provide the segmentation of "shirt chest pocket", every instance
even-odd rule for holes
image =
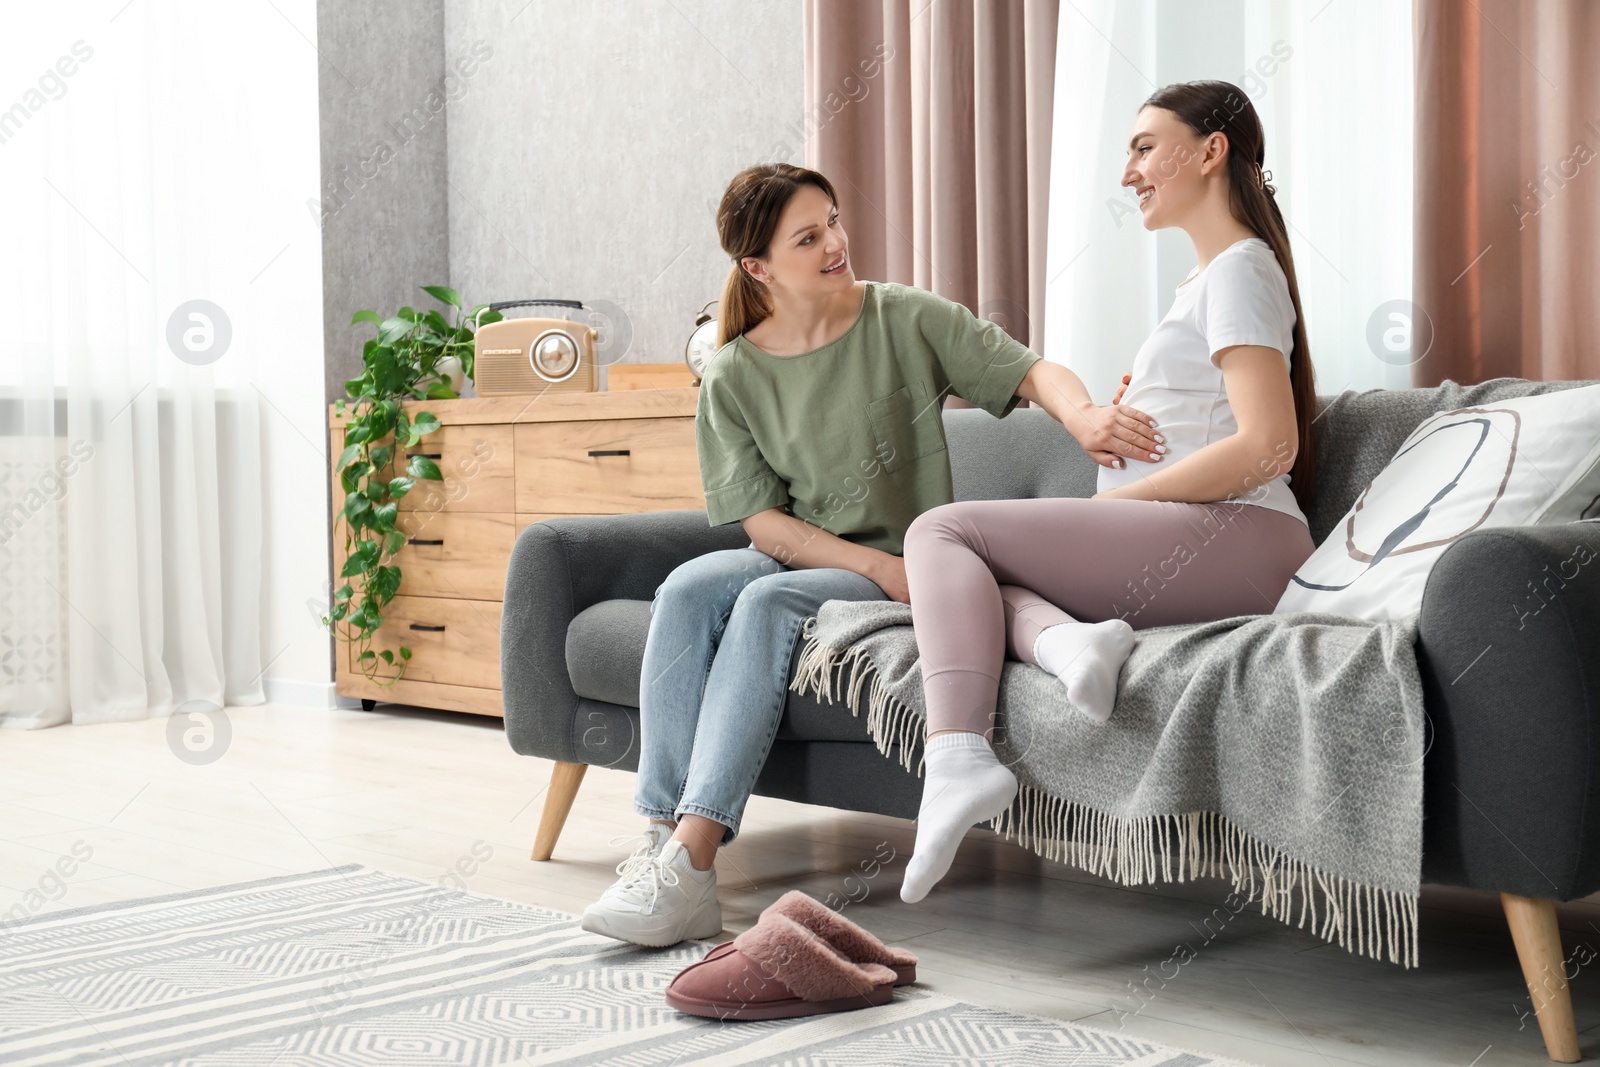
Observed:
[[[920,458],[945,450],[946,442],[943,433],[941,404],[933,402],[925,380],[917,380],[867,404],[867,416],[878,459],[888,474],[903,469]]]

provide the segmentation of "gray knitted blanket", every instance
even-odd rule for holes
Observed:
[[[1099,725],[1073,707],[1059,681],[1038,667],[1008,659],[1003,667],[994,740],[997,754],[1019,777],[1019,797],[993,826],[1034,851],[1126,885],[1223,875],[1261,901],[1263,913],[1291,922],[1299,889],[1299,924],[1348,950],[1413,967],[1417,960],[1417,908],[1421,867],[1424,718],[1421,682],[1415,659],[1416,618],[1379,622],[1309,612],[1253,616],[1137,630],[1109,721]],[[925,715],[921,673],[908,605],[891,601],[827,601],[805,625],[803,654],[791,690],[844,699],[854,716],[866,711],[868,731],[880,751],[920,774]]]

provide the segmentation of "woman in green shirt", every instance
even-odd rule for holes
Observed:
[[[618,867],[619,879],[583,914],[584,929],[657,947],[721,932],[714,863],[716,847],[731,841],[784,713],[790,662],[802,622],[829,599],[909,599],[902,545],[915,517],[954,498],[941,406],[951,392],[1002,418],[1026,397],[1066,423],[1092,457],[1105,465],[1155,447],[1141,413],[1125,406],[1096,407],[1074,373],[1040,357],[962,305],[913,286],[855,279],[832,185],[815,171],[778,163],[744,169],[728,186],[716,215],[721,243],[733,262],[719,309],[719,350],[701,383],[695,428],[709,523],[740,522],[752,541],[748,548],[707,553],[676,568],[653,599],[640,689],[641,751],[635,810],[651,819],[638,850]]]

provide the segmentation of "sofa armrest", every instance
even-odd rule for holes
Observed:
[[[567,762],[577,762],[574,725],[579,698],[572,688],[565,660],[566,629],[576,615],[596,603],[614,599],[649,600],[671,571],[685,561],[713,550],[746,547],[751,542],[739,524],[709,528],[704,510],[683,510],[602,516],[577,516],[548,519],[527,526],[518,536],[509,561],[501,621],[501,670],[505,731],[514,752]]]
[[[1446,549],[1429,574],[1418,624],[1417,654],[1431,730],[1424,764],[1425,828],[1424,880],[1566,901],[1600,889],[1600,521],[1476,530]]]

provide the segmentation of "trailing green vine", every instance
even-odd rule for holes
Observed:
[[[401,583],[401,567],[389,561],[406,543],[406,534],[397,528],[399,503],[419,480],[443,481],[438,465],[427,456],[409,455],[403,473],[395,471],[398,458],[441,425],[433,414],[419,411],[410,416],[401,406],[402,401],[458,399],[441,363],[454,355],[460,362],[466,378],[472,379],[474,328],[503,318],[498,312],[484,312],[480,321],[476,316],[487,304],[465,311],[459,293],[445,285],[420,287],[456,314],[453,324],[439,310],[420,312],[408,306],[386,320],[370,309],[355,312],[350,323],[374,324],[378,333],[363,344],[363,374],[344,383],[351,404],[344,434],[344,447],[334,468],[346,495],[344,506],[334,520],[335,532],[342,520],[346,530],[346,562],[338,576],[348,580],[334,592],[331,610],[321,620],[335,637],[358,647],[356,661],[366,678],[387,687],[402,678],[412,654],[409,647],[374,651],[369,645]],[[396,671],[386,679],[379,678],[380,662]],[[346,416],[346,399],[339,399],[335,411]]]

